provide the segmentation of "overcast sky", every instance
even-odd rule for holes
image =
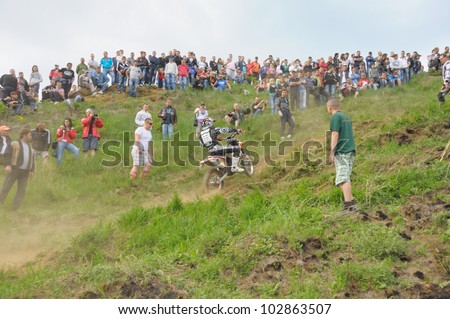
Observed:
[[[0,53],[0,74],[8,73],[10,68],[24,72],[27,80],[34,64],[38,65],[43,76],[48,79],[48,73],[55,63],[64,66],[71,61],[75,68],[82,56],[87,60],[91,52],[100,60],[105,49],[113,57],[118,49],[123,49],[127,57],[131,51],[157,51],[157,55],[175,48],[183,55],[192,50],[198,56],[205,55],[208,62],[212,55],[223,58],[227,55],[264,58],[271,54],[275,57],[291,59],[300,58],[303,62],[309,55],[315,59],[343,52],[355,53],[358,49],[365,57],[368,51],[398,52],[402,50],[409,52],[416,50],[425,57],[436,46],[443,50],[444,46],[450,45],[450,34],[448,24],[448,13],[450,5],[445,0],[402,0],[348,1],[252,0],[236,0],[220,1],[208,0],[135,1],[113,0],[105,1],[85,0],[69,1],[39,0],[12,1],[0,0],[0,38],[2,42]]]

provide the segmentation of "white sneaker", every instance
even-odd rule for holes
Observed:
[[[286,138],[283,136],[281,136],[281,140],[284,140]]]
[[[291,135],[287,135],[287,137],[289,140],[292,136]]]

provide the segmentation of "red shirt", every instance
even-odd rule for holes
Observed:
[[[180,64],[178,67],[178,75],[182,77],[187,77],[187,76],[189,72],[189,67],[185,64]]]

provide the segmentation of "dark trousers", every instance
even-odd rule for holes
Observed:
[[[11,188],[17,180],[17,191],[14,198],[12,208],[14,209],[18,209],[25,195],[29,175],[29,171],[27,168],[26,170],[17,168],[13,168],[11,173],[6,175],[6,177],[1,189],[0,194],[0,203],[3,204]]]
[[[280,119],[281,121],[280,136],[284,136],[285,130],[285,126],[287,122],[289,124],[288,135],[292,135],[294,126],[295,124],[294,120],[290,112],[286,110],[282,109],[281,112],[282,112],[282,116]]]

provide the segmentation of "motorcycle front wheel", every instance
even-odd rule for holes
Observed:
[[[207,190],[219,190],[223,187],[224,183],[224,180],[220,181],[220,180],[224,173],[218,169],[212,168],[206,172],[204,179],[204,184]]]

